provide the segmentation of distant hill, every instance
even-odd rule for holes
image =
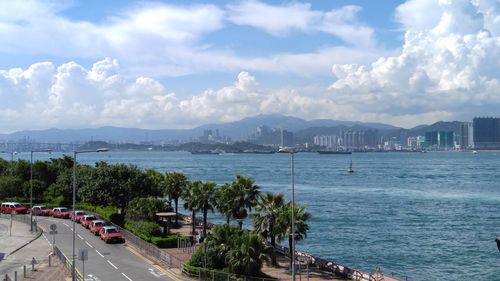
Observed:
[[[295,133],[296,140],[309,141],[315,135],[339,134],[340,130],[357,129],[355,130],[378,129],[381,136],[393,137],[399,137],[402,133],[409,136],[424,135],[426,131],[437,130],[452,130],[459,134],[460,122],[440,122],[430,125],[422,125],[408,130],[381,123],[368,123],[352,121],[344,121],[325,119],[308,120],[279,114],[262,114],[257,116],[245,118],[239,121],[216,124],[208,124],[189,129],[160,129],[156,130],[132,128],[125,128],[109,126],[97,128],[75,129],[62,129],[30,130],[20,131],[9,134],[0,134],[0,140],[9,141],[31,140],[39,142],[56,143],[82,143],[90,141],[104,141],[118,143],[138,143],[142,142],[159,143],[180,140],[184,141],[201,136],[204,130],[213,130],[218,129],[221,136],[230,136],[234,141],[245,140],[251,134],[255,132],[257,127],[265,125],[271,128],[281,128]]]

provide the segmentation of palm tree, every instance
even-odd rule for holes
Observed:
[[[207,256],[211,257],[213,265],[215,269],[223,269],[225,266],[225,259],[226,255],[233,246],[234,248],[235,238],[242,234],[238,227],[226,224],[216,226],[212,231],[211,235],[207,237],[206,242],[208,247],[208,251]]]
[[[275,194],[269,192],[262,196],[261,196],[255,208],[257,212],[254,216],[254,220],[253,220],[255,231],[262,234],[266,239],[270,236],[270,243],[273,249],[271,253],[271,259],[272,265],[277,265],[275,252],[274,249],[276,245],[276,239],[279,234],[278,231],[280,215],[282,217],[285,210],[285,202],[283,194]]]
[[[187,178],[184,174],[177,172],[170,173],[166,173],[165,176],[165,192],[164,190],[165,195],[174,200],[175,206],[175,213],[178,214],[178,199],[180,198],[183,191],[187,186],[189,182]],[[175,224],[178,225],[178,215],[176,215]]]
[[[203,211],[203,237],[207,236],[206,230],[207,228],[207,214],[210,209],[213,213],[213,209],[216,205],[216,201],[215,197],[217,189],[216,188],[216,183],[210,182],[202,182],[199,184],[197,184],[193,191],[194,203],[197,209]]]
[[[226,224],[230,225],[229,224],[232,216],[233,201],[234,197],[232,193],[233,190],[231,184],[226,183],[219,188],[216,193],[216,205],[218,210],[226,219]]]
[[[192,213],[191,219],[192,221],[192,234],[194,238],[196,231],[195,227],[196,219],[196,213],[198,210],[198,208],[194,193],[195,195],[195,190],[200,188],[199,186],[203,183],[200,181],[196,181],[187,185],[186,187],[181,194],[181,198],[183,199],[184,203],[184,208],[191,211]]]
[[[250,177],[245,177],[238,175],[231,185],[232,187],[232,191],[231,193],[233,197],[232,202],[232,217],[237,219],[240,229],[242,229],[243,221],[248,215],[247,209],[250,211],[256,205],[260,187],[254,184],[254,180]]]
[[[265,244],[262,237],[250,232],[244,232],[236,239],[235,243],[236,247],[232,247],[226,254],[225,262],[231,271],[237,274],[251,275],[255,276],[260,274],[263,262],[267,260],[270,247]]]
[[[291,222],[292,206],[292,202],[288,202],[280,216],[277,226],[276,230],[278,241],[282,241],[287,237],[289,241],[289,245],[290,257],[292,257],[292,236]],[[301,240],[307,237],[307,232],[309,228],[307,222],[311,218],[311,214],[305,211],[305,207],[295,204],[294,208],[295,230],[295,241]],[[290,269],[292,265],[292,260],[290,258]]]

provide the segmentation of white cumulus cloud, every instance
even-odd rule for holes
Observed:
[[[498,17],[498,4],[493,6],[493,1],[472,1],[462,0],[452,1],[410,0],[398,7],[396,17],[405,30],[404,44],[400,54],[394,56],[382,57],[368,65],[334,65],[332,69],[337,79],[329,88],[332,97],[337,103],[355,105],[355,110],[362,116],[371,113],[377,120],[392,121],[396,124],[409,126],[421,123],[425,120],[456,119],[469,120],[476,115],[497,115],[500,104],[500,39],[496,30],[488,28]]]

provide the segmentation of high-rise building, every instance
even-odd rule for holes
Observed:
[[[472,148],[473,146],[473,126],[471,122],[465,122],[461,124],[460,131],[460,145],[461,149],[465,149]]]
[[[500,148],[500,118],[484,117],[477,117],[473,119],[473,133],[474,147],[480,149],[496,149]]]
[[[425,137],[426,145],[429,146],[437,146],[438,144],[438,132],[436,131],[425,132]]]
[[[454,132],[452,131],[439,131],[438,134],[439,144],[438,146],[442,148],[450,148],[454,146]]]

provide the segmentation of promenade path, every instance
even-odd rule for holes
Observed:
[[[26,265],[29,273],[31,268],[31,264],[33,257],[39,263],[48,261],[48,256],[51,251],[51,247],[46,239],[37,232],[31,232],[29,224],[14,220],[10,221],[10,216],[6,215],[0,215],[0,276],[5,277],[5,273],[12,277],[15,271],[18,271],[18,276],[22,276],[23,266]],[[12,231],[11,228],[11,222],[12,224]]]

